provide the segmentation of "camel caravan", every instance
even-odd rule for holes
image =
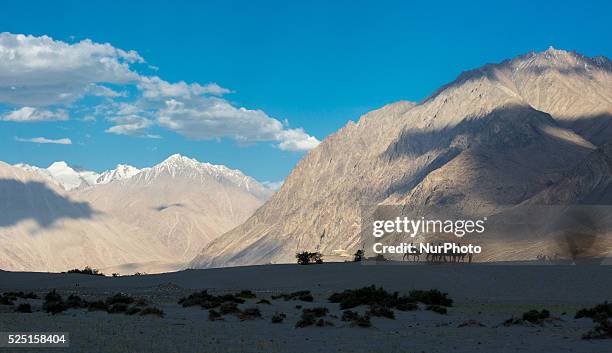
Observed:
[[[437,244],[428,244],[418,247],[411,243],[410,245],[414,250],[409,253],[403,253],[402,261],[420,262],[422,257],[425,262],[432,263],[471,263],[473,258],[473,253],[466,250],[460,250],[464,248],[460,245],[447,250],[442,243]]]

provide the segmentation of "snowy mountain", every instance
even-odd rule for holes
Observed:
[[[0,216],[0,268],[10,270],[59,271],[87,265],[102,269],[106,272],[132,273],[137,271],[154,272],[175,270],[182,267],[210,242],[247,219],[274,192],[242,172],[222,166],[205,163],[179,155],[174,155],[155,166],[141,170],[127,165],[120,165],[115,169],[99,174],[79,171],[63,162],[55,163],[47,169],[24,165],[11,166],[0,162],[0,209],[11,209]]]
[[[96,180],[94,184],[108,184],[108,183],[125,179],[130,178],[140,172],[140,169],[132,166],[123,164],[119,164],[116,168],[112,170],[108,170],[100,174]]]
[[[15,166],[27,171],[36,173],[44,177],[49,179],[66,190],[73,190],[79,188],[88,187],[96,184],[99,174],[92,171],[81,170],[70,166],[64,161],[53,162],[48,168],[42,168],[21,163],[22,164],[16,164]]]
[[[174,154],[162,162],[155,166],[150,168],[144,168],[134,177],[135,181],[146,184],[164,176],[169,176],[173,178],[186,178],[201,182],[212,179],[224,185],[230,185],[241,189],[246,192],[251,194],[260,199],[265,200],[273,194],[273,191],[251,177],[245,175],[240,170],[232,169],[222,165],[215,165],[208,163],[203,163],[191,158],[183,156],[179,154]]]

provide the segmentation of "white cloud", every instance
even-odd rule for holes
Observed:
[[[18,122],[29,122],[52,121],[61,121],[68,120],[68,116],[65,110],[59,109],[55,111],[48,110],[44,110],[26,106],[12,111],[7,113],[0,118],[0,120]]]
[[[215,83],[201,84],[182,81],[171,83],[157,76],[144,76],[134,70],[135,63],[144,63],[144,59],[136,52],[119,49],[109,44],[100,44],[87,39],[74,43],[58,41],[46,36],[37,37],[29,35],[0,33],[0,104],[19,106],[16,110],[6,114],[0,119],[14,121],[35,121],[68,120],[68,112],[76,116],[83,116],[85,121],[93,121],[97,118],[104,118],[113,124],[106,132],[121,135],[156,138],[160,137],[149,132],[154,126],[160,126],[195,140],[205,140],[227,138],[245,143],[272,141],[280,150],[303,151],[314,147],[320,142],[300,128],[288,128],[288,124],[271,117],[262,111],[237,106],[220,97],[232,91]],[[82,98],[87,96],[102,97],[103,104],[98,97],[95,107]]]
[[[301,129],[288,129],[278,120],[270,117],[264,112],[260,110],[251,110],[244,108],[237,108],[224,99],[209,97],[200,97],[184,102],[172,99],[165,102],[165,107],[156,112],[158,124],[194,140],[207,140],[221,138],[229,138],[245,143],[263,141],[278,141],[277,147],[284,150],[295,151],[304,151],[315,147],[319,142],[316,138],[308,135]]]
[[[144,117],[137,115],[133,114],[131,115],[126,115],[114,117],[109,119],[112,122],[116,124],[106,130],[106,132],[121,135],[147,136],[142,131],[148,128],[153,124],[150,120]]]
[[[72,141],[68,138],[54,139],[49,139],[44,137],[26,138],[15,137],[15,140],[19,142],[25,142],[43,144],[52,144],[71,145]]]
[[[118,49],[107,43],[103,44],[95,43],[88,39],[72,44],[54,40],[47,36],[36,37],[29,35],[5,33],[0,33],[0,102],[17,105],[40,106],[72,102],[86,94],[91,85],[100,83],[123,84],[138,80],[139,75],[130,69],[130,64],[144,61],[137,52]]]
[[[146,77],[142,76],[137,86],[142,91],[143,97],[150,99],[181,98],[188,98],[205,94],[220,95],[232,92],[231,91],[222,87],[215,83],[210,83],[203,86],[197,83],[189,84],[183,81],[172,83],[165,81],[156,76],[150,77]]]

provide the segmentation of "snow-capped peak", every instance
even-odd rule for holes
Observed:
[[[223,165],[216,165],[209,163],[202,163],[195,159],[178,154],[174,154],[153,167],[140,169],[127,164],[118,164],[115,169],[106,171],[100,174],[90,171],[85,171],[72,167],[64,161],[54,162],[46,169],[24,164],[16,164],[15,166],[38,174],[49,179],[67,190],[89,187],[133,178],[139,182],[150,183],[163,176],[174,178],[188,178],[198,180],[202,182],[213,179],[220,183],[232,185],[242,189],[261,199],[266,199],[275,191],[236,169],[231,169]]]
[[[82,187],[94,186],[99,175],[96,172],[83,170],[72,167],[65,161],[58,161],[53,163],[48,167],[46,169],[21,163],[14,165],[17,167],[27,171],[36,173],[39,175],[51,180],[62,187],[66,190],[71,190]]]
[[[142,182],[149,183],[158,178],[164,176],[169,176],[173,178],[188,178],[203,181],[213,178],[218,182],[225,184],[230,184],[243,189],[252,194],[263,199],[268,197],[274,192],[254,179],[244,174],[239,170],[235,169],[231,169],[223,165],[216,165],[199,161],[179,154],[174,154],[169,157],[160,163],[150,168],[143,168],[137,177]]]
[[[108,184],[108,183],[129,178],[139,173],[140,169],[137,168],[130,165],[122,164],[118,164],[115,169],[106,171],[101,174],[96,180],[96,184]]]

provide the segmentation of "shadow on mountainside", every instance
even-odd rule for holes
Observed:
[[[57,221],[64,218],[73,219],[89,219],[96,213],[87,202],[76,202],[67,197],[61,195],[48,187],[45,183],[33,181],[25,182],[12,179],[0,179],[0,227],[6,227],[14,225],[21,221],[30,219],[35,221],[41,227],[50,227]]]

